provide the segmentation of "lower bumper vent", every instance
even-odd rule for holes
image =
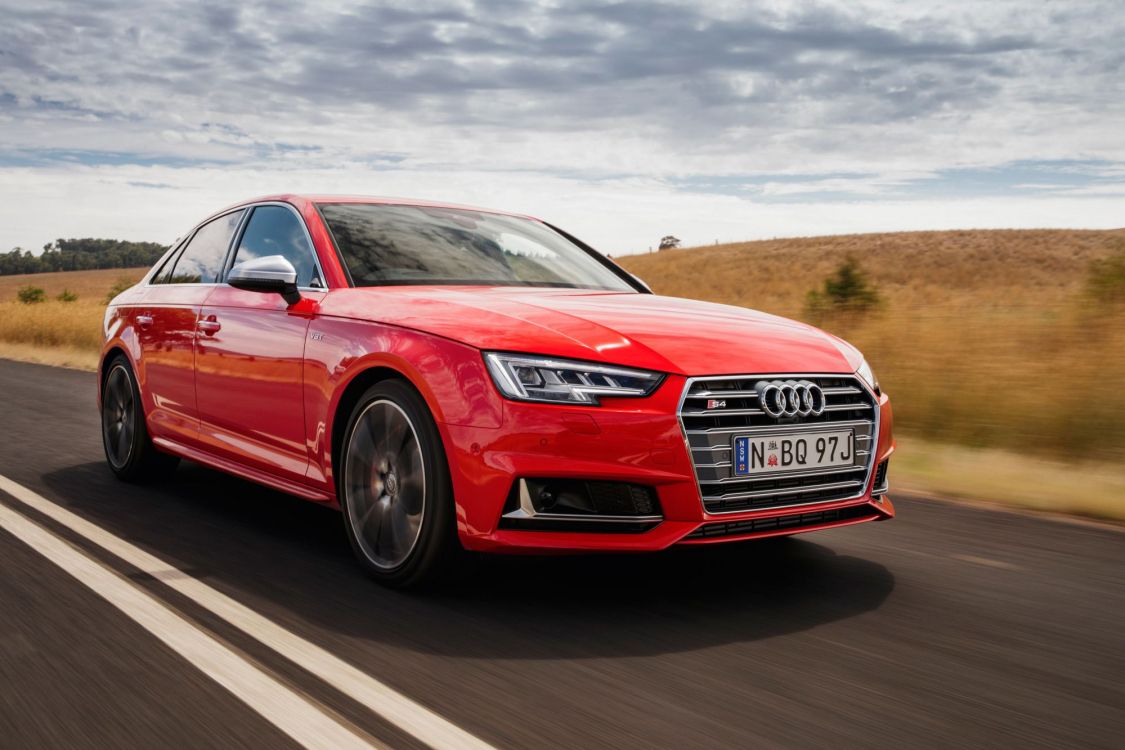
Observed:
[[[500,521],[500,527],[526,530],[625,533],[639,533],[651,529],[664,519],[654,489],[648,486],[623,482],[565,479],[521,478],[514,484]]]
[[[770,531],[787,530],[796,530],[828,523],[860,519],[866,517],[874,518],[878,516],[868,505],[864,504],[840,509],[805,513],[798,513],[774,517],[707,524],[683,538],[687,540],[733,536]]]

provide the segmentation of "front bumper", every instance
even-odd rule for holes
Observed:
[[[886,495],[872,495],[875,472],[870,472],[863,495],[846,500],[714,514],[705,511],[678,417],[679,401],[687,379],[671,376],[650,398],[606,400],[600,408],[587,408],[505,401],[503,423],[499,428],[441,425],[450,464],[457,506],[459,535],[465,548],[480,551],[534,552],[657,551],[676,545],[698,545],[793,534],[892,518],[896,511]],[[514,484],[521,477],[545,477],[630,482],[655,488],[664,519],[652,529],[638,533],[537,531],[502,528],[500,520]],[[879,396],[877,406],[879,413],[874,465],[887,460],[894,450],[891,407],[886,395]]]

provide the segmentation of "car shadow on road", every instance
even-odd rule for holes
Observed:
[[[877,562],[835,553],[821,535],[677,550],[656,554],[541,557],[491,556],[480,559],[462,582],[426,592],[408,593],[387,590],[370,580],[352,560],[338,512],[185,462],[170,481],[140,487],[117,482],[101,463],[72,466],[44,476],[45,483],[75,511],[302,633],[310,623],[331,639],[375,641],[431,654],[482,659],[540,659],[636,656],[694,650],[727,643],[759,640],[853,617],[879,608],[894,589],[893,573]]]

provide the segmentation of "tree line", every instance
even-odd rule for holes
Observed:
[[[37,255],[19,248],[0,254],[0,275],[5,275],[112,268],[132,268],[152,265],[168,247],[157,243],[92,238],[58,239],[45,246],[42,253]]]

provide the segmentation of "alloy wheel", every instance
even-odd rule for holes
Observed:
[[[405,412],[392,401],[381,399],[368,404],[356,419],[347,443],[344,484],[345,506],[360,549],[372,564],[383,570],[393,570],[405,562],[418,542],[425,512],[426,479],[421,447],[415,427]]]
[[[136,406],[132,384],[128,371],[122,364],[116,364],[107,376],[103,394],[102,417],[102,427],[107,456],[115,468],[120,468],[126,465],[133,451]]]

